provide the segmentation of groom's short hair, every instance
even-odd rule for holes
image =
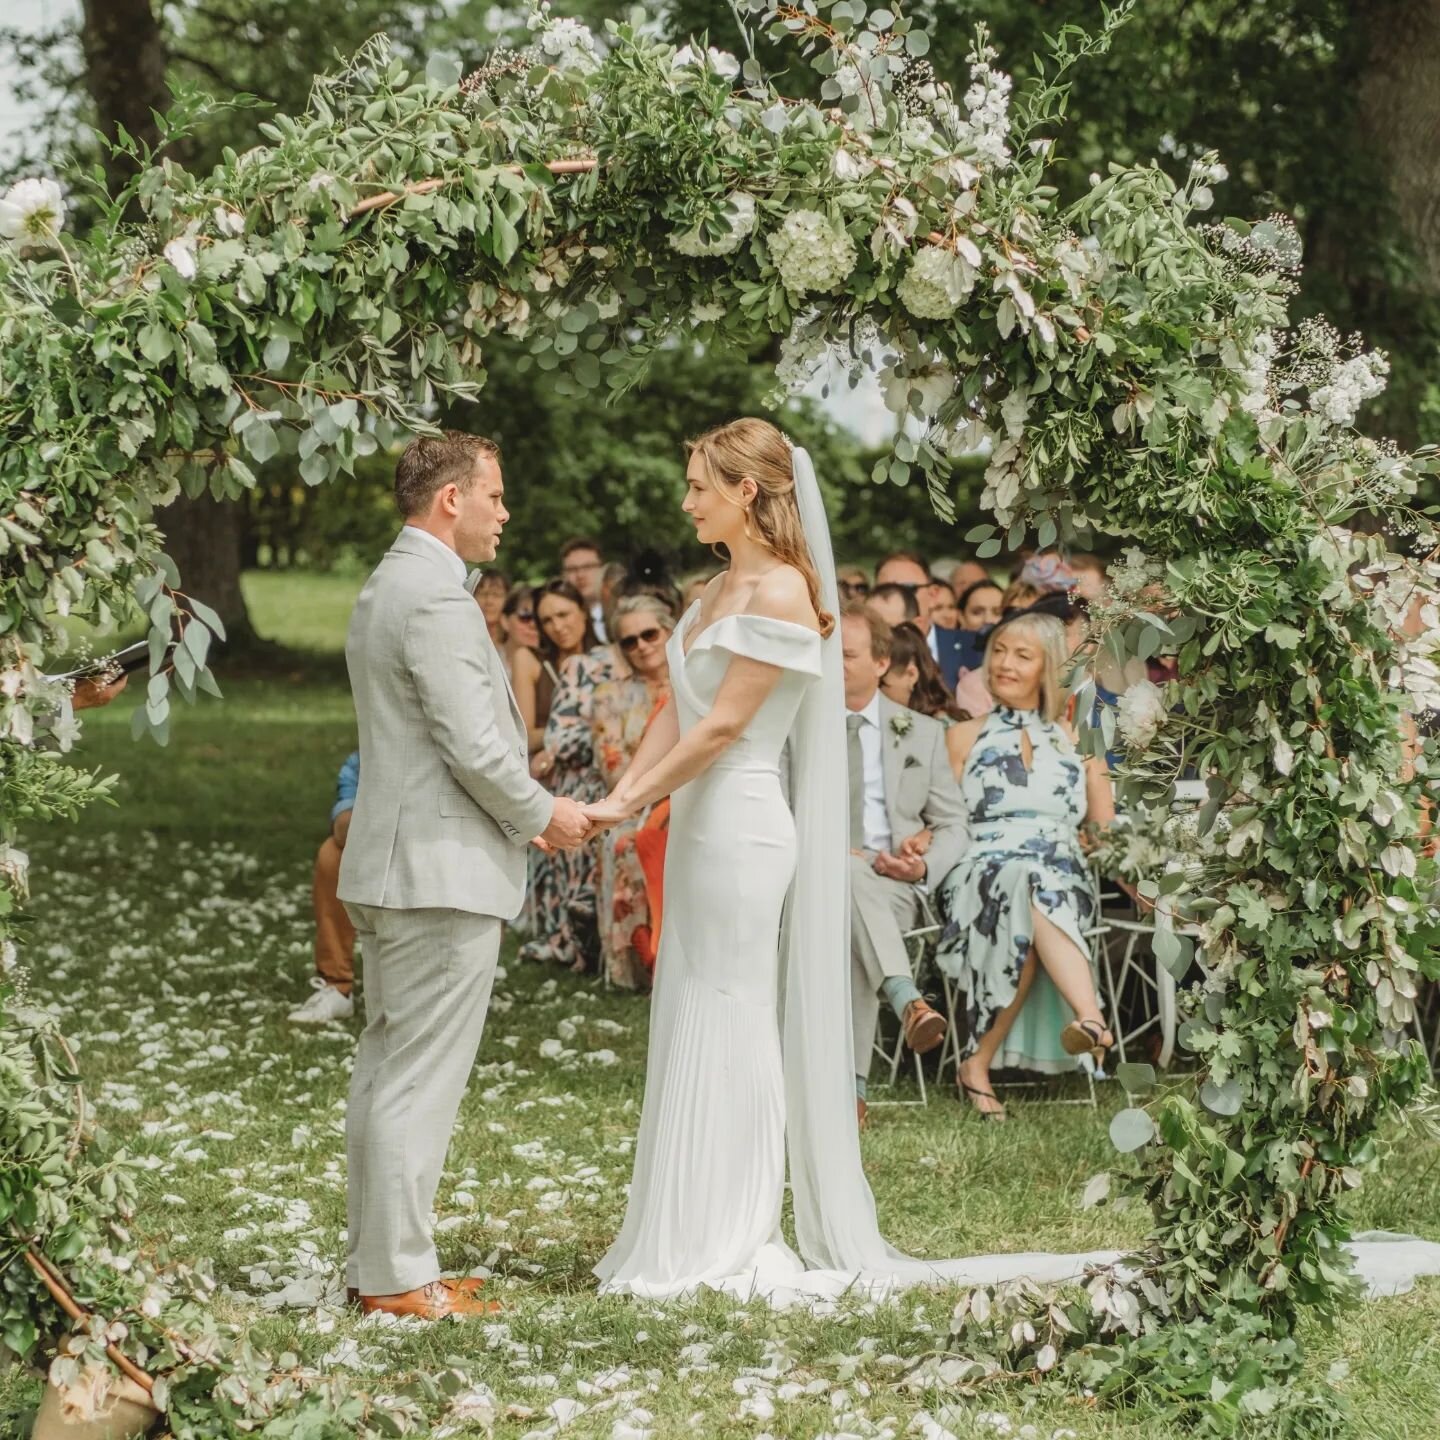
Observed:
[[[408,518],[428,511],[436,493],[447,484],[453,484],[467,494],[477,479],[480,460],[488,460],[500,465],[499,444],[483,436],[448,429],[435,436],[416,436],[406,448],[396,466],[394,490],[397,505],[402,515]]]

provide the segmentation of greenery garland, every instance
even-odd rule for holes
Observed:
[[[1102,711],[1091,744],[1129,747],[1123,790],[1131,807],[1162,803],[1183,769],[1208,781],[1188,862],[1143,884],[1190,925],[1158,945],[1163,963],[1205,970],[1181,1035],[1200,1071],[1115,1118],[1126,1189],[1150,1203],[1155,1229],[1135,1267],[1094,1277],[1084,1296],[975,1292],[958,1311],[956,1341],[975,1377],[1053,1373],[1119,1394],[1140,1381],[1222,1434],[1251,1414],[1315,1415],[1312,1400],[1275,1388],[1294,1371],[1299,1307],[1329,1311],[1353,1299],[1342,1198],[1375,1162],[1382,1123],[1418,1096],[1428,1071],[1406,1034],[1420,977],[1434,975],[1435,871],[1420,835],[1428,752],[1402,746],[1411,710],[1437,700],[1435,529],[1406,507],[1430,461],[1360,437],[1355,410],[1383,385],[1385,362],[1315,322],[1285,328],[1300,256],[1288,221],[1197,223],[1225,170],[1207,155],[1178,187],[1159,167],[1112,167],[1069,205],[1047,181],[1070,68],[1109,36],[1061,35],[1046,77],[1016,103],[981,33],[960,99],[928,71],[926,31],[864,0],[749,1],[741,9],[803,52],[823,77],[821,104],[784,97],[751,58],[658,42],[640,25],[610,25],[604,38],[538,7],[532,46],[465,78],[443,57],[413,77],[375,40],[342,74],[317,79],[308,113],[261,125],[264,143],[197,177],[162,159],[117,197],[94,193],[101,220],[84,240],[65,233],[63,195],[50,181],[22,181],[0,205],[12,246],[0,259],[0,785],[4,935],[20,926],[26,863],[15,842],[25,819],[74,810],[105,787],[61,761],[79,729],[43,664],[61,645],[60,618],[150,617],[153,673],[135,724],[164,743],[171,700],[217,689],[206,665],[215,618],[182,595],[156,520],[178,491],[234,495],[255,481],[251,466],[284,453],[315,486],[482,387],[486,336],[520,337],[535,368],[577,399],[626,387],[675,344],[751,346],[778,334],[782,394],[832,353],[880,370],[892,408],[911,418],[875,482],[923,481],[943,514],[953,458],[988,445],[987,523],[966,537],[987,558],[1027,540],[1050,547],[1086,526],[1136,543],[1088,642],[1115,662],[1174,654],[1181,679]],[[333,1416],[347,1434],[405,1427],[448,1377],[384,1414],[338,1379],[304,1385],[213,1324],[204,1276],[145,1253],[128,1231],[134,1172],[95,1135],[77,1151],[52,1022],[11,999],[1,1026],[0,1265],[30,1248],[61,1269],[93,1322],[53,1363],[58,1385],[94,1396],[112,1344],[155,1375],[175,1434],[292,1433],[282,1413]],[[0,1340],[22,1358],[54,1345],[71,1323],[23,1265],[0,1272]],[[1389,555],[1372,522],[1413,537],[1417,561]],[[1129,1066],[1124,1081],[1140,1100],[1154,1074]]]

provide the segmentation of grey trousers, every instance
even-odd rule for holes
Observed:
[[[347,1285],[366,1295],[390,1295],[418,1288],[438,1279],[441,1271],[430,1230],[430,1216],[456,1117],[482,1035],[498,959],[502,923],[498,918],[445,909],[404,910],[348,905],[363,948],[363,992],[366,1021],[355,1058],[347,1114]]]
[[[889,977],[911,977],[911,962],[902,936],[919,922],[920,908],[914,885],[879,876],[864,857],[850,856],[851,951],[852,968],[851,987],[855,1075],[868,1076],[880,1006],[880,988]]]

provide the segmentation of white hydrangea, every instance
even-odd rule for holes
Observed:
[[[1347,427],[1353,424],[1361,404],[1383,392],[1389,371],[1388,359],[1380,352],[1369,352],[1336,364],[1327,381],[1312,392],[1312,402],[1315,408],[1335,426]]]
[[[32,177],[23,179],[10,186],[0,201],[0,234],[18,248],[49,248],[56,244],[65,220],[66,210],[62,190],[53,179]]]
[[[537,38],[537,45],[555,68],[582,74],[593,73],[600,64],[594,35],[583,23],[570,18],[562,18],[557,20],[546,21]]]
[[[1163,726],[1166,716],[1166,708],[1162,690],[1149,680],[1143,680],[1130,687],[1121,695],[1117,704],[1117,727],[1127,746],[1133,750],[1142,751],[1148,748]]]
[[[857,247],[847,231],[834,228],[824,215],[814,211],[796,210],[787,214],[779,229],[766,238],[771,258],[786,289],[795,295],[833,292],[853,272],[858,256]]]
[[[726,200],[721,213],[722,217],[730,227],[728,232],[713,240],[707,238],[700,226],[672,234],[669,239],[670,246],[679,253],[688,256],[723,255],[733,253],[755,229],[757,214],[754,197],[747,192],[737,191]]]
[[[911,410],[911,392],[919,392],[918,413],[926,418],[933,417],[954,393],[957,384],[955,373],[946,365],[935,363],[904,373],[897,367],[887,367],[880,377],[885,406],[896,414],[903,415]]]
[[[723,319],[726,313],[726,308],[723,304],[716,302],[697,302],[691,306],[690,318],[694,325],[715,322]]]
[[[952,315],[974,287],[977,273],[965,256],[942,246],[927,245],[918,251],[897,287],[897,296],[913,316],[923,319],[945,319]]]

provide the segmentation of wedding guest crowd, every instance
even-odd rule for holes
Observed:
[[[1089,963],[1094,904],[1081,827],[1108,824],[1114,806],[1104,761],[1079,757],[1060,682],[1070,656],[1087,636],[1088,606],[1104,597],[1105,565],[1095,556],[1024,552],[1006,577],[973,560],[926,560],[897,550],[870,572],[857,564],[838,567],[850,778],[852,1018],[858,1117],[865,1122],[867,1081],[881,1007],[893,1011],[907,1045],[921,1055],[940,1046],[952,1022],[964,1027],[956,1092],[989,1119],[1005,1117],[990,1072],[1004,1066],[1055,1074],[1110,1040]],[[661,557],[648,551],[621,565],[592,540],[578,536],[561,546],[553,579],[515,586],[497,569],[470,580],[525,723],[533,774],[555,792],[582,803],[603,798],[617,783],[670,694],[669,645],[679,620],[716,572],[711,569],[674,584]],[[522,959],[598,974],[614,987],[647,992],[653,981],[663,920],[663,875],[669,804],[666,800],[574,851],[531,852],[530,899],[519,921]],[[319,1023],[350,1014],[356,936],[333,892],[358,779],[358,754],[342,765],[330,827],[315,862],[315,993],[290,1015],[295,1023]],[[936,961],[964,998],[961,1013],[947,1017],[921,991],[904,936],[932,915],[942,926]],[[1131,675],[1106,675],[1096,705],[1114,704]]]

